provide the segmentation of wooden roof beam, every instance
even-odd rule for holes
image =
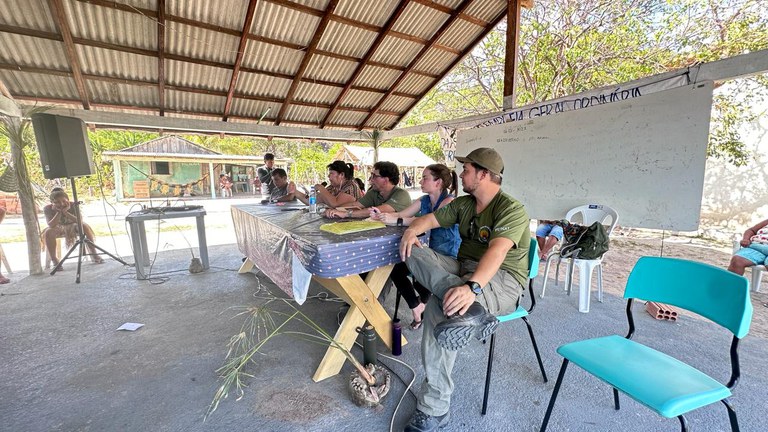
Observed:
[[[84,109],[90,109],[90,104],[86,87],[85,86],[80,67],[79,60],[74,44],[73,39],[67,20],[62,0],[49,0],[49,6],[53,15],[53,19],[60,31],[65,50],[65,54],[70,65],[77,90],[81,100]]]
[[[254,18],[257,2],[257,0],[250,0],[247,9],[242,32],[239,42],[238,50],[234,65],[233,71],[231,77],[223,114],[222,120],[226,121],[230,111],[239,73],[250,31]]]
[[[342,100],[346,95],[354,82],[360,75],[362,71],[375,52],[383,42],[389,32],[400,17],[410,2],[410,0],[402,0],[399,4],[397,8],[389,18],[380,32],[360,62],[344,87],[326,114],[321,123],[320,128],[324,128],[330,118],[339,106]]]
[[[320,41],[328,25],[330,18],[339,2],[339,0],[330,0],[327,6],[325,13],[321,19],[315,31],[312,39],[303,57],[294,79],[286,95],[284,103],[282,105],[276,118],[275,125],[279,126],[288,108],[292,101],[299,84]]]
[[[158,63],[158,95],[159,115],[164,117],[165,97],[165,91],[164,87],[165,83],[165,75],[164,71],[165,61],[164,55],[165,35],[165,0],[158,0],[157,7],[157,31]]]
[[[400,75],[390,87],[390,90],[384,95],[360,124],[361,129],[366,126],[367,122],[372,118],[383,104],[392,94],[399,85],[412,70],[419,61],[446,31],[452,25],[458,20],[458,16],[465,11],[474,0],[464,0],[454,9],[446,20],[435,33],[430,40],[429,44],[425,45],[409,64],[405,71],[400,74]]]

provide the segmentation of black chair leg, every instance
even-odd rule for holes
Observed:
[[[613,393],[614,399],[615,410],[620,410],[620,405],[619,394],[618,390],[614,387],[613,389]]]
[[[541,427],[539,432],[545,432],[560,388],[563,379],[568,365],[570,360],[564,359],[551,397],[549,402],[545,416]]]
[[[522,319],[525,323],[527,327],[528,331],[533,347],[543,378],[544,383],[548,383],[548,378],[546,374],[537,344],[532,328],[529,322],[526,317],[522,317]]]
[[[686,419],[683,415],[679,415],[678,418],[680,422],[681,426],[681,431],[683,432],[687,432],[688,430],[688,424]]]
[[[490,342],[488,361],[486,376],[484,392],[484,398],[483,400],[481,414],[485,415],[487,411],[487,407],[489,391],[491,379],[492,371],[492,367],[494,355],[495,341],[495,333],[491,335]]]
[[[737,416],[734,408],[731,402],[727,399],[723,399],[721,402],[726,406],[728,413],[731,428],[732,432],[739,432],[740,430],[738,423]]]
[[[396,299],[394,315],[393,320],[399,319],[398,318],[398,314],[400,303],[402,297],[398,289]]]

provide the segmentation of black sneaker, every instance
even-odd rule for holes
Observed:
[[[437,324],[434,330],[434,335],[439,345],[445,349],[453,351],[459,350],[469,344],[472,336],[479,340],[484,340],[490,336],[496,329],[499,323],[498,319],[492,314],[488,313],[478,302],[472,304],[464,315],[455,315]]]
[[[425,432],[436,431],[448,423],[450,416],[450,411],[441,416],[431,416],[424,413],[419,410],[416,410],[404,430],[404,432]]]

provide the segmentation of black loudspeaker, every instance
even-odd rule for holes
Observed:
[[[91,175],[95,172],[93,158],[85,124],[81,119],[77,118],[42,113],[31,116],[45,179],[68,178]]]

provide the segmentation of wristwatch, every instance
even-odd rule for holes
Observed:
[[[472,292],[476,295],[478,295],[482,294],[482,287],[479,283],[470,280],[465,283],[470,287],[470,288]]]
[[[398,227],[402,227],[403,225],[403,218],[397,218],[396,224]]]

